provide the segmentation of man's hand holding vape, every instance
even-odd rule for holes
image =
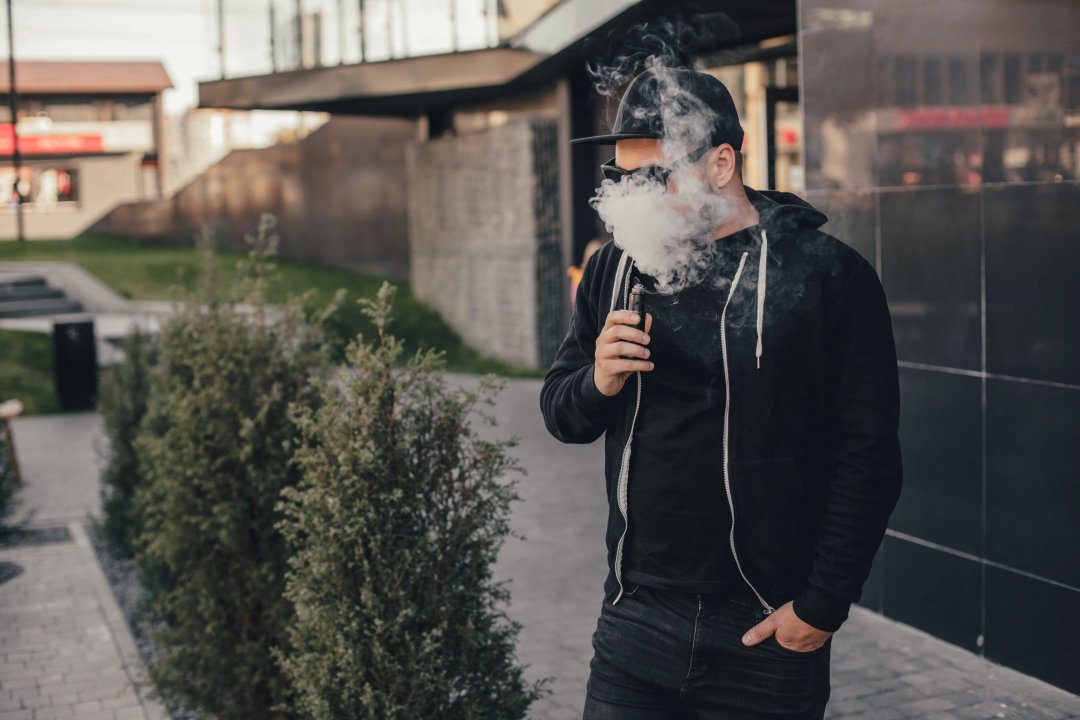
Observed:
[[[649,349],[645,346],[651,341],[648,333],[652,325],[652,313],[645,313],[644,328],[640,314],[630,310],[616,310],[608,313],[604,326],[595,343],[594,383],[603,395],[613,396],[620,392],[629,376],[636,371],[650,371],[653,367]]]

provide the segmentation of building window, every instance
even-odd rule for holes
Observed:
[[[895,106],[900,107],[912,107],[916,106],[917,95],[916,84],[917,76],[915,59],[908,57],[898,57],[896,63]]]
[[[971,104],[969,77],[969,64],[965,58],[950,58],[948,63],[949,73],[949,104],[959,106]]]
[[[22,179],[17,189],[15,185],[15,169],[13,165],[0,166],[0,198],[6,208],[13,209],[18,200],[17,192],[22,194],[24,207],[43,210],[62,204],[78,202],[78,176],[77,169],[58,165],[42,165],[22,166]]]
[[[1022,100],[1021,81],[1021,59],[1019,55],[1009,54],[1004,57],[1004,102],[1011,105],[1020,104]]]

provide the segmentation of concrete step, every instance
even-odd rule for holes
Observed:
[[[10,272],[0,272],[0,291],[10,288],[16,287],[37,286],[43,286],[47,285],[45,276],[30,273]]]
[[[0,307],[5,303],[16,301],[52,298],[62,298],[66,296],[61,289],[49,287],[44,285],[10,285],[8,286],[0,285]]]
[[[66,298],[42,298],[44,299],[24,300],[0,303],[0,318],[30,317],[66,313],[75,313],[83,311],[82,303]]]

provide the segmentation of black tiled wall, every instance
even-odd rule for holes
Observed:
[[[877,267],[888,295],[900,364],[905,486],[861,600],[863,605],[1071,691],[1080,692],[1075,655],[1080,639],[1080,424],[1080,3],[1055,0],[803,0],[799,6],[799,43],[808,199],[831,216],[825,229],[856,248]]]

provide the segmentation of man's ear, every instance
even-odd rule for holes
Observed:
[[[715,191],[721,191],[729,184],[736,175],[735,154],[734,148],[729,144],[725,143],[712,149],[708,155],[707,170],[709,181]]]

